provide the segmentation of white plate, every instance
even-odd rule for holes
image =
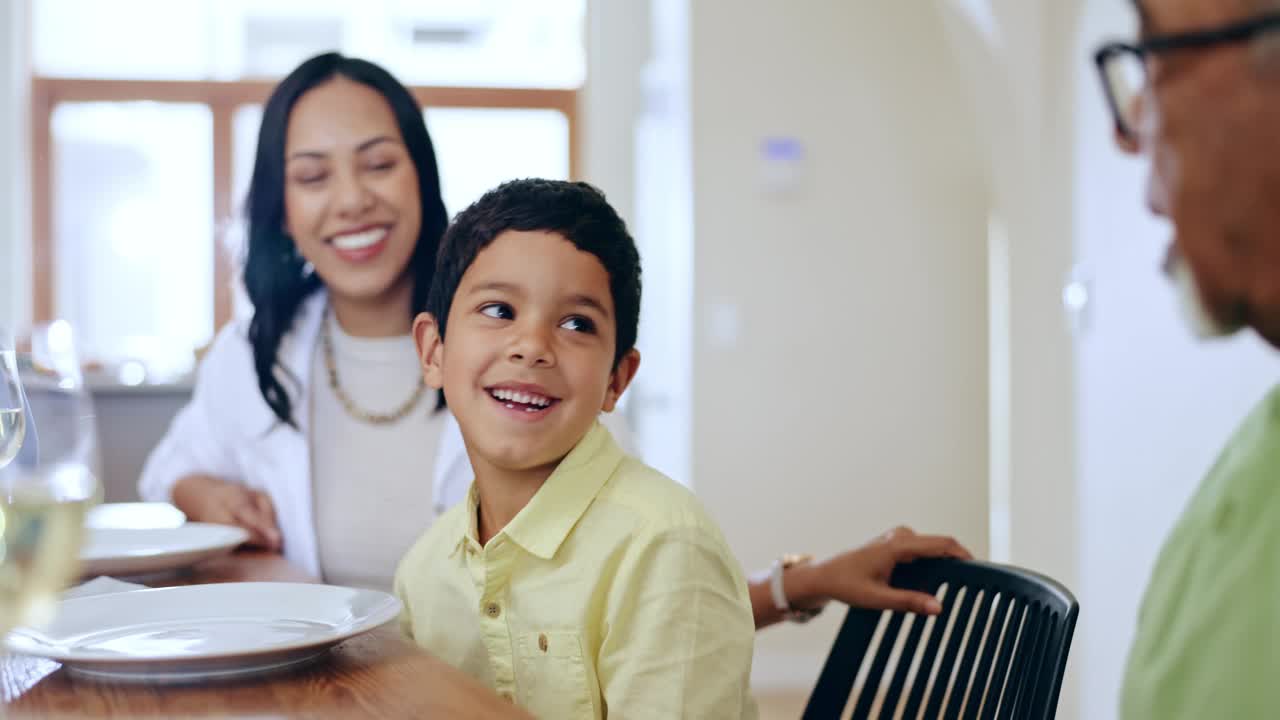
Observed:
[[[186,516],[182,511],[169,503],[151,502],[133,502],[129,503],[106,503],[93,507],[88,511],[85,522],[86,527],[95,528],[120,528],[137,529],[160,528],[175,528],[185,524]]]
[[[206,559],[228,552],[246,541],[249,536],[245,530],[231,526],[203,523],[188,523],[175,528],[131,529],[117,528],[89,528],[81,551],[82,575],[132,575],[160,572],[185,567]]]
[[[19,628],[8,635],[6,644],[11,651],[60,661],[74,674],[117,681],[159,683],[228,679],[292,667],[317,658],[339,642],[381,626],[397,617],[401,607],[397,598],[382,592],[325,585],[284,583],[229,583],[128,591],[61,601],[53,624],[42,631]]]

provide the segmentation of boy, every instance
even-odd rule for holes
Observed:
[[[635,346],[641,293],[639,256],[624,224],[599,191],[583,183],[525,180],[504,183],[461,213],[444,237],[426,307],[413,326],[427,384],[442,388],[459,424],[476,477],[468,499],[443,515],[406,555],[397,571],[396,592],[404,604],[403,628],[416,642],[543,718],[651,717],[738,718],[756,713],[748,689],[754,626],[744,578],[717,528],[686,489],[622,453],[596,417],[613,409],[637,371],[640,358]]]

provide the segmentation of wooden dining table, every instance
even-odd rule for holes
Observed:
[[[405,640],[393,623],[342,643],[317,662],[297,670],[254,679],[183,685],[116,683],[77,677],[52,660],[16,655],[0,659],[0,691],[5,701],[4,718],[201,718],[525,718],[532,717],[465,674]],[[240,551],[170,575],[136,579],[152,587],[246,581],[317,582],[278,555],[255,551]]]

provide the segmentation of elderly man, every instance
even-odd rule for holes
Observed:
[[[1150,159],[1148,202],[1153,212],[1171,219],[1176,231],[1165,265],[1193,330],[1202,337],[1221,337],[1250,326],[1272,345],[1280,348],[1280,0],[1136,0],[1142,35],[1135,44],[1114,43],[1098,50],[1097,58],[1122,149]],[[1144,598],[1122,691],[1121,714],[1124,719],[1280,718],[1280,387],[1268,394],[1239,427],[1186,508],[1162,550]]]

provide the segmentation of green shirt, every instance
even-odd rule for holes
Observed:
[[[1121,717],[1125,720],[1147,720],[1280,718],[1280,390],[1278,386],[1256,407],[1232,437],[1184,511],[1161,552],[1145,594],[1121,695]]]

